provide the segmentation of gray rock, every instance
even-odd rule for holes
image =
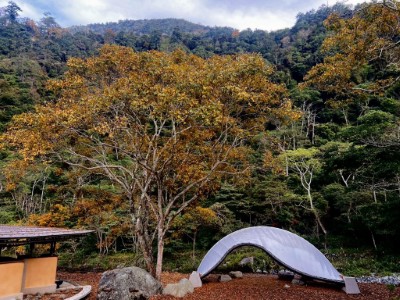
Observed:
[[[193,271],[190,276],[189,279],[189,280],[192,284],[194,288],[202,287],[202,283],[199,273],[198,273],[195,271]]]
[[[242,259],[239,263],[240,266],[249,265],[253,266],[254,262],[254,257],[246,257]]]
[[[229,276],[231,276],[233,278],[243,278],[243,273],[240,271],[231,271],[230,273],[229,271]]]
[[[294,285],[305,285],[305,281],[303,280],[305,280],[302,275],[296,274],[294,274],[293,280],[290,282]]]
[[[136,267],[126,267],[128,268],[117,269],[104,272],[99,283],[99,286],[97,299],[100,300],[145,300],[156,294],[162,293],[162,286],[160,282],[156,280],[153,276],[143,269]]]
[[[218,279],[219,282],[227,282],[233,279],[228,275],[220,275]]]
[[[400,284],[400,274],[395,273],[390,276],[379,277],[374,274],[371,274],[371,276],[367,276],[357,277],[356,280],[359,283],[379,283],[388,285],[392,285],[399,286]]]
[[[188,279],[184,278],[179,281],[179,283],[173,284],[168,284],[165,288],[164,287],[163,294],[170,295],[180,298],[185,296],[185,295],[189,293],[193,293],[194,289],[193,284]]]
[[[302,280],[298,279],[294,279],[290,282],[294,285],[304,285],[305,284]]]
[[[294,274],[294,279],[301,280],[303,279],[303,276],[299,274]]]

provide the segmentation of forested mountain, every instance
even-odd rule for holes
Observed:
[[[207,27],[176,19],[129,21],[62,28],[49,13],[39,21],[19,18],[20,8],[11,2],[0,15],[0,158],[0,223],[14,223],[19,221],[48,226],[82,226],[96,230],[96,248],[101,254],[135,248],[142,243],[150,254],[161,239],[168,259],[179,253],[206,249],[219,237],[235,229],[252,225],[272,225],[291,230],[312,238],[318,246],[329,248],[367,248],[377,255],[394,252],[399,248],[400,192],[400,69],[399,64],[400,4],[396,1],[357,6],[354,10],[342,3],[297,15],[297,23],[291,28],[270,32],[249,29],[241,31],[227,27]],[[156,145],[163,146],[159,159],[164,161],[164,168],[153,176],[148,175],[151,168],[142,159],[136,166],[138,174],[146,174],[151,189],[139,192],[121,183],[132,175],[137,157],[148,157],[126,141],[136,138],[133,127],[145,137],[157,127],[161,133],[137,144],[145,145],[150,139],[158,139]],[[134,204],[141,199],[151,216],[141,227],[153,233],[138,241],[137,224],[132,224],[132,214],[137,212]],[[219,160],[226,149],[225,163],[227,167],[211,178],[206,176],[208,164]],[[116,173],[106,168],[99,171],[91,165],[96,161],[91,152],[106,154],[101,162],[118,166]],[[199,129],[187,135],[179,134],[186,121]],[[184,204],[185,211],[177,206],[173,194]],[[152,201],[158,201],[165,211],[158,212]],[[222,121],[230,131],[219,132]],[[190,186],[182,195],[178,191],[184,186]],[[240,176],[224,176],[238,171]],[[164,232],[156,238],[156,228]],[[88,246],[84,251],[97,250]]]
[[[306,72],[316,63],[322,60],[319,49],[326,32],[322,22],[332,11],[344,16],[351,14],[351,10],[342,4],[338,4],[332,7],[322,7],[317,11],[298,15],[298,21],[293,28],[270,33],[260,30],[248,30],[240,31],[226,27],[205,27],[182,20],[170,19],[159,20],[121,21],[117,23],[97,24],[67,28],[61,28],[50,14],[46,14],[38,23],[33,20],[16,18],[11,22],[12,15],[4,14],[1,18],[0,45],[1,64],[6,66],[2,71],[9,76],[3,77],[6,90],[16,88],[20,99],[6,100],[1,119],[7,122],[14,113],[23,111],[25,107],[44,97],[46,93],[43,87],[46,79],[61,76],[65,70],[65,64],[70,57],[86,57],[94,55],[102,45],[109,43],[131,47],[138,51],[156,50],[169,51],[180,48],[202,57],[209,57],[216,54],[230,54],[250,52],[260,53],[271,63],[277,67],[280,80],[288,82],[292,78],[300,82]],[[7,97],[8,92],[4,92],[2,97]],[[18,15],[18,10],[10,14]],[[17,76],[23,73],[22,78]],[[5,125],[0,124],[1,129]]]
[[[173,31],[177,28],[181,31],[187,33],[200,34],[209,31],[210,27],[192,23],[188,21],[181,19],[166,18],[166,19],[133,20],[121,20],[117,22],[99,23],[80,26],[73,26],[67,29],[72,33],[83,32],[92,32],[104,35],[107,31],[132,33],[136,35],[150,34],[153,32],[160,32],[161,34],[172,35]]]

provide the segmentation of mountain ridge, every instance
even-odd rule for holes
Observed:
[[[72,33],[83,32],[87,32],[91,31],[98,34],[104,34],[110,30],[114,32],[128,32],[141,35],[142,34],[150,34],[155,31],[157,31],[163,34],[171,35],[176,28],[178,28],[182,31],[188,33],[204,33],[209,31],[212,27],[194,23],[184,19],[170,18],[165,18],[161,19],[158,19],[120,20],[118,22],[96,23],[85,25],[76,25],[66,28]]]

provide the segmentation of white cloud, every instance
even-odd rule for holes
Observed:
[[[292,26],[295,22],[296,15],[300,12],[306,12],[312,9],[316,9],[322,5],[334,5],[334,0],[211,0],[96,0],[14,0],[23,10],[21,15],[38,20],[45,11],[49,11],[62,26],[67,26],[94,23],[101,23],[129,19],[179,18],[209,26],[228,26],[240,29],[252,28],[274,30]],[[361,0],[348,0],[343,2],[349,4],[356,4],[362,2]],[[7,5],[8,0],[0,0],[1,7]]]

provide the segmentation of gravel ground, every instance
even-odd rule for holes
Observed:
[[[376,276],[368,276],[358,277],[356,278],[357,282],[362,283],[378,283],[388,285],[392,285],[399,286],[400,284],[400,274],[394,274],[391,276],[378,277]]]
[[[207,277],[202,288],[196,289],[194,293],[188,295],[181,299],[190,300],[217,300],[221,299],[238,300],[255,300],[264,299],[273,300],[277,299],[294,300],[342,300],[346,299],[369,300],[387,300],[400,299],[400,287],[390,288],[386,285],[381,283],[359,283],[361,294],[357,295],[348,295],[339,289],[325,285],[315,285],[301,286],[293,285],[289,282],[277,279],[276,275],[248,274],[244,274],[244,278],[222,283],[217,282],[217,275],[211,275]],[[95,300],[97,295],[98,283],[102,273],[77,273],[59,272],[57,278],[85,285],[87,284],[92,285],[92,292],[87,300]],[[184,278],[188,278],[188,274],[172,273],[163,273],[162,282],[165,285],[169,283],[175,283]],[[176,298],[169,296],[158,295],[151,298],[151,300],[171,300]],[[372,277],[367,280],[377,279]]]

